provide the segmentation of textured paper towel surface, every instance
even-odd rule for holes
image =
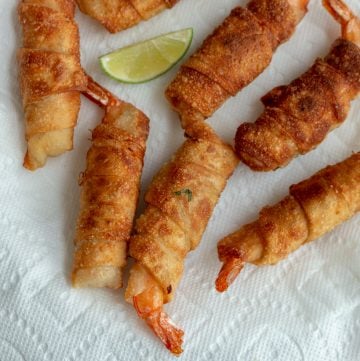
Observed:
[[[248,266],[227,294],[217,294],[214,289],[214,281],[220,265],[216,253],[217,240],[255,217],[264,205],[278,201],[287,194],[289,185],[306,178],[326,165],[346,158],[351,152],[360,150],[360,100],[354,102],[347,122],[332,133],[318,149],[294,161],[285,169],[266,174],[253,173],[244,166],[240,166],[230,181],[217,207],[199,248],[188,257],[184,276],[174,301],[166,309],[176,322],[185,329],[185,351],[180,360],[297,361],[360,361],[360,215],[355,217],[330,234],[304,247],[276,266],[261,268]],[[0,25],[0,44],[2,59],[0,66],[0,349],[0,361],[74,360],[78,361],[165,360],[173,359],[123,299],[123,293],[104,290],[72,290],[69,284],[69,272],[72,260],[72,239],[79,201],[78,174],[84,169],[86,152],[89,146],[89,132],[101,118],[101,111],[83,99],[75,140],[75,149],[64,156],[50,160],[45,168],[32,174],[21,167],[25,147],[23,118],[17,82],[16,49],[20,41],[20,31],[16,16],[16,0],[1,0]],[[94,78],[125,100],[134,103],[151,117],[151,129],[143,179],[143,189],[147,186],[155,173],[183,141],[179,122],[162,95],[177,69],[148,84],[130,86],[118,84],[102,74],[97,63],[97,56],[113,49],[162,33],[191,26],[196,31],[191,51],[197,48],[207,34],[238,4],[244,5],[246,0],[182,0],[174,9],[122,33],[111,35],[89,18],[78,12],[76,17],[81,31],[82,64]],[[258,98],[273,87],[290,81],[308,68],[316,57],[325,55],[333,41],[340,34],[339,28],[322,8],[319,0],[312,0],[306,18],[291,41],[279,49],[270,68],[245,90],[216,113],[210,121],[220,135],[230,142],[239,122],[255,120],[262,108]],[[347,0],[348,4],[360,15],[359,0]]]

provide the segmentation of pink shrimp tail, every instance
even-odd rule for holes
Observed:
[[[230,259],[225,261],[220,271],[215,284],[218,292],[222,292],[226,291],[236,278],[244,266],[244,264],[240,259],[236,258],[232,258]]]
[[[174,325],[169,317],[165,312],[160,311],[152,314],[150,317],[146,318],[146,321],[151,328],[154,332],[160,339],[166,347],[168,349],[174,354],[177,355],[181,354],[183,350],[181,346],[183,342],[183,338],[184,332],[179,328]]]
[[[173,323],[167,314],[163,311],[161,307],[154,310],[147,307],[145,299],[147,298],[146,291],[133,297],[133,304],[137,312],[139,317],[145,320],[150,327],[158,338],[159,338],[169,351],[175,355],[179,355],[183,352],[182,348],[183,338],[184,332]]]
[[[354,43],[360,47],[360,20],[350,9],[342,0],[323,0],[323,4],[329,13],[333,16],[335,20],[341,24],[342,30],[342,37],[345,39]]]
[[[87,98],[96,104],[103,108],[119,105],[123,102],[119,99],[109,91],[104,88],[93,80],[90,76],[87,76],[88,81],[87,88],[83,93]]]

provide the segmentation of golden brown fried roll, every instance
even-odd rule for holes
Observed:
[[[18,56],[20,71],[20,85],[25,115],[26,137],[28,147],[24,162],[26,168],[33,170],[44,165],[48,156],[55,156],[73,148],[73,129],[76,124],[80,105],[80,90],[86,89],[86,77],[80,64],[78,29],[74,20],[74,2],[70,0],[23,0],[19,6],[18,12],[23,31],[23,48],[19,50]]]
[[[343,25],[343,38],[336,41],[329,54],[324,60],[318,59],[308,71],[289,85],[277,87],[262,98],[265,108],[264,112],[255,123],[243,123],[237,130],[235,141],[236,152],[243,161],[254,170],[264,171],[273,170],[287,164],[297,155],[307,153],[324,140],[328,133],[345,121],[350,108],[350,102],[360,93],[360,22],[340,0],[326,0],[325,3]]]
[[[154,16],[164,10],[173,7],[179,0],[76,0],[81,11],[100,22],[110,33],[115,33],[133,26],[137,24],[141,21],[146,20]]]
[[[166,91],[166,96],[174,108],[181,116],[183,124],[188,112],[200,113],[204,117],[210,117],[229,97],[234,95],[251,82],[268,66],[277,47],[282,43],[290,38],[298,24],[306,12],[308,0],[252,0],[246,8],[239,7],[235,8],[219,27],[205,40],[201,47],[181,68],[179,72]]]
[[[321,170],[309,179],[290,187],[290,195],[274,206],[265,207],[260,213],[258,220],[243,227],[239,230],[221,240],[218,245],[219,258],[224,264],[219,274],[216,284],[217,290],[221,292],[226,290],[236,277],[246,263],[253,263],[257,265],[265,265],[274,264],[287,257],[289,253],[294,251],[304,244],[320,237],[351,217],[360,210],[360,153],[356,153],[344,161]]]
[[[81,206],[75,238],[75,253],[72,280],[74,287],[103,287],[118,288],[122,286],[122,269],[125,265],[127,253],[127,244],[132,227],[139,194],[144,155],[148,133],[148,119],[143,113],[130,104],[120,101],[90,79],[87,94],[91,99],[105,108],[105,116],[100,124],[92,131],[92,145],[87,154],[87,167],[81,178],[80,183],[82,187],[81,200]]]
[[[143,214],[136,222],[135,233],[130,240],[130,254],[136,261],[130,273],[130,277],[125,296],[128,302],[133,303],[140,317],[144,319],[171,352],[178,354],[182,352],[181,347],[183,332],[172,324],[163,310],[163,304],[171,300],[182,276],[185,258],[188,252],[196,248],[200,241],[210,217],[228,179],[237,165],[238,161],[231,147],[221,141],[205,123],[199,121],[187,134],[188,138],[182,146],[154,178],[146,194],[145,199],[147,205]]]

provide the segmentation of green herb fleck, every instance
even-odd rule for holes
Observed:
[[[192,195],[193,197],[192,191],[189,189],[184,189],[174,192],[175,195],[180,196],[183,194],[187,196],[188,198],[189,203],[192,199]]]

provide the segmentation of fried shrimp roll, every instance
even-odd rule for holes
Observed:
[[[111,33],[115,33],[133,26],[156,15],[166,9],[172,8],[179,0],[76,0],[81,11],[98,21]]]
[[[148,132],[148,120],[146,116],[132,105],[119,100],[90,79],[86,95],[105,109],[105,115],[102,121],[92,132],[92,144],[87,154],[87,168],[80,178],[80,184],[82,188],[80,212],[78,219],[75,240],[75,252],[72,279],[73,287],[107,287],[116,289],[122,286],[122,269],[125,265],[127,253],[127,243],[129,239],[138,200],[143,163]]]
[[[18,11],[23,33],[23,46],[18,53],[20,87],[22,95],[26,129],[27,152],[24,161],[24,166],[30,170],[34,170],[45,165],[48,156],[57,156],[73,148],[73,133],[77,120],[80,104],[80,91],[86,89],[86,77],[80,65],[79,42],[79,35],[77,26],[74,20],[74,2],[70,0],[23,0],[19,6]]]
[[[276,205],[265,207],[260,213],[258,220],[243,227],[238,231],[222,239],[218,245],[218,253],[223,265],[216,282],[216,289],[221,292],[225,291],[233,281],[246,263],[252,263],[258,265],[267,265],[274,264],[284,259],[291,253],[304,244],[312,241],[331,231],[338,225],[350,218],[356,213],[360,211],[360,153],[356,153],[344,161],[321,170],[309,179],[290,187],[290,194]]]
[[[185,256],[192,250],[196,248],[200,241],[210,217],[229,178],[238,163],[237,159],[231,147],[223,143],[204,122],[198,122],[187,134],[188,138],[168,163],[166,163],[153,180],[145,196],[146,209],[136,222],[135,233],[130,240],[130,255],[135,259],[135,263],[130,272],[130,276],[125,296],[128,302],[132,303],[140,318],[144,319],[154,332],[172,353],[177,354],[182,352],[181,348],[183,332],[174,325],[163,310],[163,305],[171,300],[180,281],[183,272]]]
[[[243,162],[256,171],[268,171],[287,165],[294,157],[309,152],[324,140],[327,134],[344,122],[349,111],[351,101],[359,95],[360,89],[360,20],[354,16],[341,0],[324,0],[324,5],[342,26],[342,37],[335,42],[328,56],[324,59],[318,59],[308,71],[289,85],[277,87],[263,97],[262,101],[265,106],[265,110],[255,123],[243,123],[237,130],[235,141],[236,152]]]
[[[166,96],[173,107],[180,115],[184,124],[187,113],[200,114],[205,118],[211,116],[230,96],[234,96],[243,88],[253,81],[270,63],[274,52],[279,45],[289,39],[294,32],[297,25],[306,13],[308,0],[252,0],[246,8],[236,7],[218,28],[205,40],[200,48],[181,68],[179,72],[166,91]]]

